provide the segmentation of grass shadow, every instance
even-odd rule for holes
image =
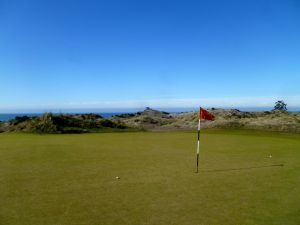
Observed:
[[[236,171],[246,170],[257,169],[263,168],[278,167],[282,167],[285,165],[283,164],[273,164],[271,165],[260,166],[244,167],[236,168],[222,169],[206,170],[201,170],[198,172],[219,172]]]

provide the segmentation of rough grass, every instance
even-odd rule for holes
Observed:
[[[239,131],[212,131],[202,134],[200,170],[198,174],[194,173],[195,167],[196,133],[154,133],[150,132],[130,133],[111,133],[68,135],[0,134],[0,224],[7,225],[23,224],[28,225],[94,225],[141,225],[145,224],[162,225],[248,225],[252,224],[285,225],[300,225],[300,135]],[[118,181],[115,176],[121,177]]]

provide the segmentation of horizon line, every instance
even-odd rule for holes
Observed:
[[[147,107],[161,109],[196,109],[200,106],[206,108],[273,108],[277,100],[282,100],[287,104],[287,108],[300,108],[300,96],[258,96],[256,97],[226,97],[204,98],[166,98],[148,99],[108,101],[96,101],[74,102],[61,103],[33,104],[22,105],[16,106],[12,105],[0,106],[0,113],[34,112],[40,112],[53,111],[57,112],[62,111],[89,111],[87,110],[96,111],[106,111],[104,112],[113,111],[128,111],[144,109]]]
[[[19,109],[14,111],[4,110],[0,110],[0,114],[32,114],[55,113],[109,113],[131,113],[135,112],[144,111],[147,107],[143,107],[141,108],[86,108],[74,108],[52,109],[43,109],[45,110],[37,109]],[[224,109],[226,110],[235,109],[243,111],[269,111],[273,109],[275,107],[271,106],[245,106],[243,107],[204,107],[207,109]],[[148,107],[150,108],[154,110],[170,112],[180,112],[197,111],[200,106],[199,107]],[[300,111],[300,106],[293,106],[291,107],[287,107],[287,111]]]

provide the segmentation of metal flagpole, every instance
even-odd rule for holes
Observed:
[[[201,121],[200,123],[201,119],[201,115],[200,114],[202,112],[199,112],[199,117],[198,128],[198,135],[197,150],[197,168],[196,173],[198,173],[199,158],[199,154],[200,140],[200,130],[201,126],[200,128],[201,124]]]

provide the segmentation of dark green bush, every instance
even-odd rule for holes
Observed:
[[[64,129],[63,127],[62,133],[69,134],[74,134],[87,133],[88,131],[88,130],[76,127],[65,127]]]
[[[104,127],[115,128],[117,127],[117,124],[109,120],[105,119],[101,121],[100,124],[100,125]]]

